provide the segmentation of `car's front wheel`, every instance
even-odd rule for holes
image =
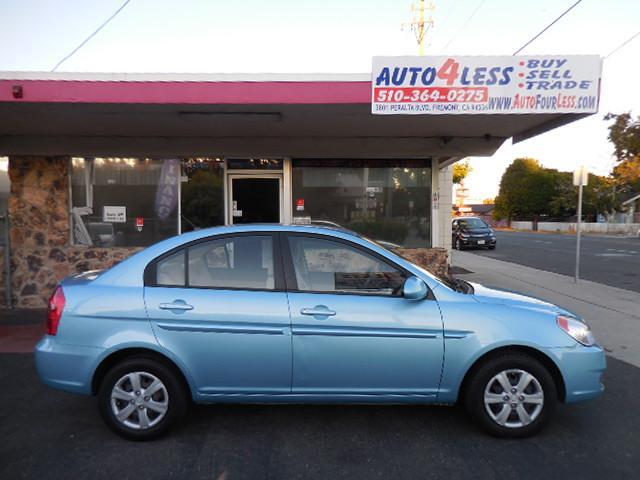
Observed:
[[[142,357],[126,360],[112,367],[101,382],[98,394],[98,399],[101,415],[110,428],[123,437],[135,440],[148,440],[159,437],[178,421],[185,414],[188,403],[186,392],[177,375],[168,367],[155,359]]]
[[[533,357],[520,353],[509,353],[489,359],[472,374],[464,396],[467,410],[481,427],[494,436],[513,438],[527,437],[540,431],[553,415],[557,402],[557,391],[554,380],[546,367]]]

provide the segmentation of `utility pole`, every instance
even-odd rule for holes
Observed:
[[[434,23],[432,13],[435,9],[434,1],[429,1],[428,5],[425,5],[425,0],[420,0],[418,5],[412,4],[411,9],[413,17],[411,23],[403,23],[400,30],[404,30],[407,26],[414,34],[419,47],[419,55],[424,55],[424,40],[429,29],[433,27]],[[425,13],[428,13],[428,18],[425,19]]]
[[[574,173],[573,182],[574,186],[578,186],[578,200],[577,211],[576,234],[576,251],[575,274],[574,282],[578,283],[579,279],[580,259],[581,232],[582,214],[582,208],[583,186],[588,185],[588,171],[586,166],[580,166]]]

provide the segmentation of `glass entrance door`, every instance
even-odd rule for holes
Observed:
[[[229,205],[230,209],[229,216],[230,224],[251,223],[280,223],[282,206],[281,199],[281,176],[277,175],[265,176],[239,175],[229,177],[231,194]]]

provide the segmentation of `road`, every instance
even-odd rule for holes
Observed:
[[[182,425],[168,436],[154,442],[140,443],[123,440],[106,428],[98,414],[95,398],[74,395],[47,389],[36,376],[32,354],[0,354],[0,479],[12,479],[193,478],[218,480],[298,478],[302,479],[367,478],[475,479],[492,478],[523,480],[545,478],[617,479],[636,478],[640,455],[637,433],[640,429],[639,401],[640,369],[612,358],[604,378],[607,393],[593,402],[560,407],[553,422],[539,435],[529,439],[511,441],[492,438],[477,430],[458,408],[418,406],[315,406],[223,405],[194,407]]]
[[[640,292],[640,237],[582,236],[581,272],[580,277],[585,279],[619,288]],[[576,239],[575,235],[539,233],[509,232],[497,231],[497,248],[493,250],[471,250],[474,253],[501,260],[520,264],[556,273],[573,276],[575,269],[575,249]]]

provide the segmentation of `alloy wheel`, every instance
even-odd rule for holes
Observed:
[[[519,369],[509,369],[500,372],[489,380],[484,391],[484,402],[485,408],[490,418],[499,425],[510,428],[522,428],[534,422],[542,412],[544,404],[544,392],[538,379],[527,371]]]
[[[145,430],[158,424],[166,415],[169,404],[169,397],[167,389],[161,380],[153,374],[141,371],[124,374],[113,386],[110,397],[111,410],[116,420],[127,427],[138,430]]]

